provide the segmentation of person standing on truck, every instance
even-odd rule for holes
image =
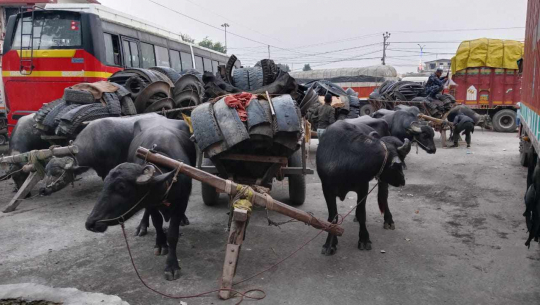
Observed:
[[[436,72],[431,75],[426,83],[425,88],[426,96],[434,98],[436,98],[436,95],[442,92],[444,88],[444,84],[448,78],[448,75],[441,77],[443,72],[443,68],[437,68]]]
[[[330,93],[326,93],[324,100],[324,104],[318,109],[318,117],[317,136],[320,140],[325,131],[329,126],[335,122],[335,109],[331,106],[332,100],[332,96]]]
[[[471,118],[467,116],[460,112],[454,119],[453,124],[454,127],[453,134],[454,145],[449,147],[451,148],[458,147],[458,142],[461,133],[465,133],[465,139],[467,144],[467,148],[470,148],[471,140],[471,135],[474,131],[474,122]]]

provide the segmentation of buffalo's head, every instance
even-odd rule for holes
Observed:
[[[381,180],[391,185],[396,187],[400,187],[405,185],[405,176],[402,170],[406,169],[405,159],[406,155],[410,152],[411,148],[411,142],[406,138],[404,143],[395,137],[390,136],[388,137],[384,137],[381,139],[386,145],[388,157],[383,171],[380,177]]]
[[[161,200],[167,189],[167,181],[171,179],[175,171],[170,172],[165,174],[155,175],[155,168],[150,165],[145,166],[132,163],[122,163],[109,172],[104,181],[104,185],[102,190],[98,197],[98,200],[86,222],[86,229],[95,232],[104,232],[109,225],[115,225],[128,219],[143,208],[147,207],[151,204]],[[120,221],[104,221],[118,218],[121,217]]]
[[[78,168],[75,164],[75,159],[71,157],[63,157],[61,158],[53,157],[47,164],[45,168],[45,186],[39,190],[42,195],[49,195],[52,193],[60,190],[74,181],[74,177],[76,176],[76,172]]]
[[[436,147],[434,141],[434,136],[435,134],[433,129],[429,126],[425,124],[422,124],[416,121],[412,121],[407,129],[408,133],[412,135],[415,141],[418,142],[420,147],[430,154],[434,154],[436,151]]]

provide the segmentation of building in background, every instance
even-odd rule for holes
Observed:
[[[449,59],[436,59],[438,60],[428,61],[424,63],[424,70],[421,72],[435,72],[437,68],[441,68],[445,71],[447,71],[451,69],[451,60]]]

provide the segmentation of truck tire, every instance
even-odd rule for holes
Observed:
[[[517,129],[516,120],[516,112],[512,110],[508,109],[504,109],[499,111],[493,116],[492,121],[493,126],[495,131],[500,132],[513,132]]]
[[[171,80],[173,84],[180,78],[180,74],[173,69],[168,67],[162,66],[155,66],[157,67],[152,67],[148,69],[160,72],[165,75]]]
[[[215,188],[205,183],[201,182],[201,192],[203,201],[206,206],[216,206],[219,201],[219,193],[217,193]],[[204,158],[202,162],[203,167],[204,166],[209,166],[213,165],[213,164],[210,159],[206,158]]]
[[[368,104],[366,104],[361,107],[359,111],[359,116],[365,116],[363,115],[371,116],[374,112],[374,107],[372,105]]]
[[[8,141],[7,136],[6,134],[0,134],[0,146],[2,145],[6,145]]]
[[[303,204],[305,200],[306,194],[306,182],[304,173],[299,175],[288,175],[289,187],[289,201],[292,206],[299,206]],[[302,152],[300,148],[288,159],[288,167],[302,167]]]
[[[233,80],[233,85],[238,88],[244,90],[249,91],[249,74],[247,69],[245,68],[241,68],[239,69],[234,69],[232,78]]]
[[[249,77],[249,90],[251,91],[256,90],[264,86],[264,78],[263,69],[259,67],[254,67],[252,68],[246,68],[248,69]]]

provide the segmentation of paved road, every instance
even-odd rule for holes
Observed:
[[[337,254],[331,257],[322,256],[320,252],[325,236],[320,236],[295,256],[278,267],[236,288],[240,291],[258,287],[266,291],[267,298],[255,304],[521,304],[537,304],[540,297],[540,246],[534,243],[529,250],[524,245],[527,236],[522,214],[526,172],[519,164],[517,134],[503,134],[477,130],[473,136],[472,154],[467,154],[465,148],[439,149],[435,155],[412,151],[408,158],[407,185],[401,189],[391,188],[389,200],[396,224],[396,231],[384,230],[375,195],[368,198],[368,227],[373,245],[373,251],[357,251],[358,225],[349,217],[343,225],[346,233],[340,240]],[[116,294],[131,304],[179,304],[178,300],[165,299],[150,292],[139,283],[130,264],[119,227],[110,228],[105,234],[90,233],[84,229],[84,221],[93,205],[103,183],[95,176],[87,176],[74,186],[46,198],[39,197],[23,202],[15,213],[0,215],[0,284],[30,282],[59,287],[75,287],[84,291]],[[173,283],[163,280],[164,257],[153,257],[153,228],[147,237],[129,237],[136,262],[145,280],[154,287],[169,294],[182,295],[215,289],[221,272],[225,246],[227,214],[226,199],[220,207],[207,207],[201,202],[200,185],[196,183],[188,211],[191,224],[182,230],[184,234],[178,245],[183,277]],[[237,278],[242,279],[270,265],[293,250],[318,232],[298,222],[280,227],[267,227],[266,213],[259,209],[251,219]],[[327,215],[319,178],[315,175],[309,177],[307,202],[301,208],[323,218]],[[185,300],[188,304],[234,304],[237,300],[222,302],[213,295],[204,298]],[[287,183],[276,182],[272,194],[275,198],[286,201]],[[0,186],[0,202],[5,205],[12,195],[10,183],[2,182]],[[344,212],[356,203],[356,194],[350,193],[344,202],[338,204],[340,212]],[[127,223],[127,229],[133,234],[139,216]],[[313,168],[316,143],[312,143],[310,151]],[[287,219],[271,213],[272,220]]]

